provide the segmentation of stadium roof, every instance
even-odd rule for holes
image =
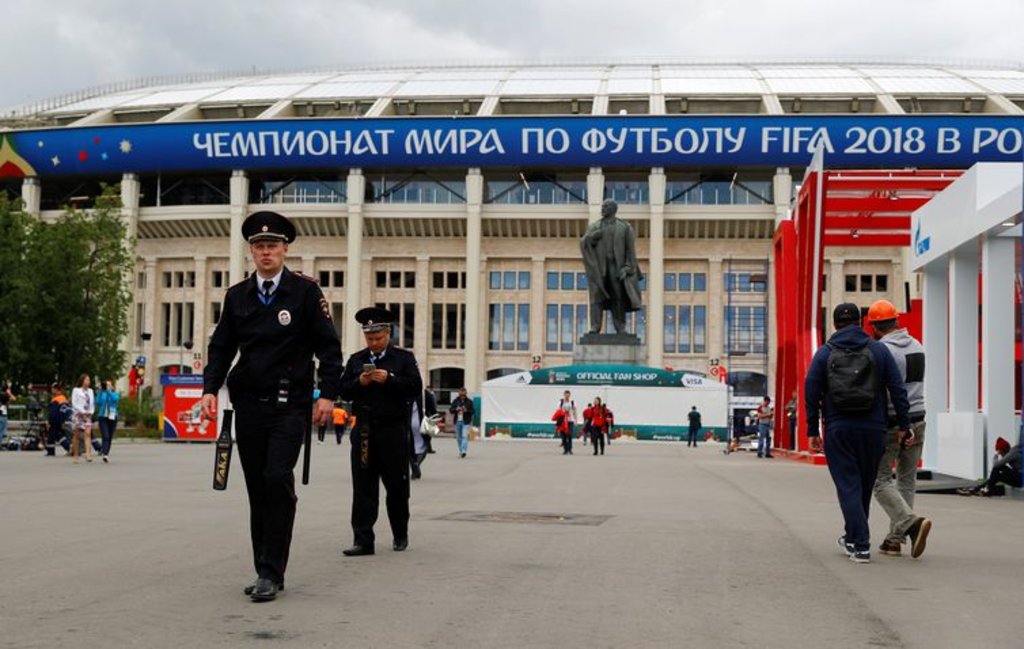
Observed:
[[[773,96],[779,99],[893,98],[892,102],[940,97],[983,100],[993,96],[1005,98],[1004,106],[1024,98],[1024,67],[1019,65],[855,62],[699,63],[667,60],[662,62],[600,62],[565,64],[528,64],[402,65],[329,71],[260,73],[145,79],[92,89],[4,111],[4,117],[56,119],[65,124],[95,112],[152,114],[130,121],[152,121],[188,107],[256,107],[254,111],[239,111],[238,117],[258,117],[263,109],[282,102],[302,105],[337,102],[362,103],[363,109],[348,114],[366,114],[377,105],[376,114],[413,114],[386,110],[385,103],[462,102],[471,114],[502,114],[493,106],[502,102],[567,99],[585,102],[581,113],[614,113],[616,100],[650,101],[654,98],[758,100]],[[184,119],[212,117],[195,115],[178,117]],[[800,112],[787,107],[776,112]]]

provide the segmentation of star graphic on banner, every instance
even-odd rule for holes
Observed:
[[[108,159],[108,155],[106,152],[102,152],[101,154],[101,158],[102,160],[106,160]]]
[[[58,156],[55,155],[55,156],[51,158],[51,161],[54,167],[58,166],[60,164],[60,160]]]
[[[38,141],[37,142],[37,146],[40,148],[44,147],[44,141],[40,140]]]
[[[132,142],[126,139],[123,139],[120,143],[119,147],[121,152],[124,154],[129,154],[132,150]]]

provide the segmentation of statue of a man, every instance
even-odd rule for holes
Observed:
[[[643,278],[636,259],[634,231],[631,226],[616,216],[617,203],[609,198],[602,203],[600,220],[589,225],[580,243],[589,288],[591,333],[600,333],[604,319],[604,311],[611,310],[616,333],[625,333],[625,313],[640,310],[642,304],[639,283]]]

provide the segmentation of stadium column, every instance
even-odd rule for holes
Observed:
[[[125,285],[130,295],[134,295],[135,253],[135,241],[137,236],[141,190],[141,184],[137,175],[133,173],[125,173],[122,178],[121,187],[122,218],[125,225],[125,243],[131,257],[131,263],[122,274],[122,281]],[[138,331],[138,325],[130,320],[135,318],[136,312],[132,307],[128,314],[129,322],[120,342],[120,348],[125,354],[125,358],[131,360],[130,352],[132,343],[130,336],[132,331]],[[127,375],[119,378],[118,389],[123,391],[127,390]]]
[[[948,282],[949,265],[947,260],[940,260],[925,267],[923,274],[923,316],[922,329],[923,341],[928,344],[924,382],[926,437],[923,452],[924,466],[934,468],[938,460],[938,451],[936,441],[938,437],[938,414],[949,410],[949,359],[950,323]]]
[[[244,170],[234,170],[230,179],[230,192],[229,277],[228,286],[242,281],[246,264],[245,257],[246,247],[241,231],[241,225],[245,217],[248,205],[249,182]]]
[[[982,311],[981,320],[985,327],[982,337],[981,388],[981,405],[985,418],[985,427],[988,433],[984,448],[989,449],[998,435],[1012,438],[1008,433],[1014,432],[1014,381],[1006,378],[1014,375],[1014,355],[1006,351],[1014,349],[1014,324],[1016,307],[1014,296],[1015,260],[1016,241],[990,233],[983,239],[981,256],[982,296]]]
[[[363,211],[365,180],[361,169],[351,169],[347,178],[347,229],[346,233],[347,249],[346,274],[346,322],[343,328],[344,334],[343,349],[350,354],[364,347],[360,329],[356,326],[349,326],[356,311],[364,306],[362,302],[362,255],[363,233]]]
[[[483,176],[478,168],[469,168],[466,179],[466,207],[467,211],[466,240],[466,295],[464,383],[469,390],[475,392],[480,388],[480,369],[483,358],[481,352],[480,322],[483,317],[482,310],[480,271],[481,259]]]
[[[154,387],[154,381],[159,381],[159,367],[154,354],[157,342],[158,330],[156,319],[157,309],[157,285],[156,258],[147,256],[144,260],[145,285],[144,294],[144,321],[139,333],[146,333],[150,334],[150,339],[141,343],[144,356],[148,359],[147,372],[145,384]]]
[[[790,197],[792,193],[792,177],[789,172],[788,168],[777,168],[773,180],[773,202],[775,210],[775,222],[776,226],[781,222],[788,218],[790,210]]]
[[[602,169],[599,167],[590,167],[587,180],[588,221],[592,223],[601,218],[601,205],[604,199],[604,178]]]
[[[416,323],[413,334],[413,348],[417,353],[420,360],[419,367],[425,385],[429,384],[429,374],[426,362],[429,339],[428,340],[429,330],[428,325],[430,313],[429,294],[430,290],[429,255],[420,253],[416,256],[415,267],[415,284],[417,288],[414,309],[416,317]]]
[[[647,329],[648,365],[652,367],[663,367],[664,327],[664,204],[666,177],[663,168],[652,168],[649,179],[650,213],[648,279],[647,283],[649,298],[647,313]]]
[[[531,357],[539,357],[543,360],[545,329],[545,292],[546,288],[545,277],[545,258],[541,256],[533,256],[531,263],[531,286],[530,311],[530,349]]]
[[[723,356],[723,345],[726,335],[723,302],[723,291],[722,258],[718,256],[708,257],[707,296],[707,307],[705,325],[706,348],[709,359],[719,359],[722,365],[727,365]],[[696,331],[696,323],[694,318],[691,322],[691,330]],[[728,365],[725,371],[731,371]]]
[[[195,281],[192,288],[193,318],[191,337],[193,348],[189,353],[195,358],[197,354],[201,355],[205,351],[207,336],[207,306],[208,302],[206,282],[207,272],[207,256],[196,254],[194,262]],[[201,368],[197,369],[193,367],[193,371],[202,372]]]
[[[775,382],[775,370],[777,366],[778,354],[777,306],[778,302],[777,293],[777,288],[774,281],[775,273],[775,260],[770,252],[767,267],[767,283],[768,301],[764,324],[767,355],[767,371],[769,386],[769,394],[775,394],[774,388]],[[775,210],[775,221],[773,229],[773,234],[780,223],[788,218],[790,209],[790,197],[792,193],[792,177],[787,168],[777,168],[773,180],[773,202]]]
[[[28,214],[35,216],[39,216],[41,209],[41,186],[39,178],[35,177],[27,177],[23,180],[22,187],[21,196],[24,207],[24,211]]]

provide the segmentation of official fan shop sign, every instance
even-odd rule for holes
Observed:
[[[696,374],[678,371],[669,371],[656,368],[625,365],[588,365],[586,366],[566,366],[530,371],[528,383],[532,385],[542,384],[559,385],[597,385],[660,387],[698,387],[705,384],[706,379]]]
[[[100,126],[17,131],[0,134],[0,177],[47,176],[139,172],[308,168],[496,167],[507,166],[556,167],[632,166],[657,167],[759,166],[778,167],[806,165],[818,144],[824,147],[828,167],[968,167],[980,161],[1017,161],[1021,160],[1023,117],[1005,115],[679,116],[565,116],[551,117],[359,118],[223,121]]]

